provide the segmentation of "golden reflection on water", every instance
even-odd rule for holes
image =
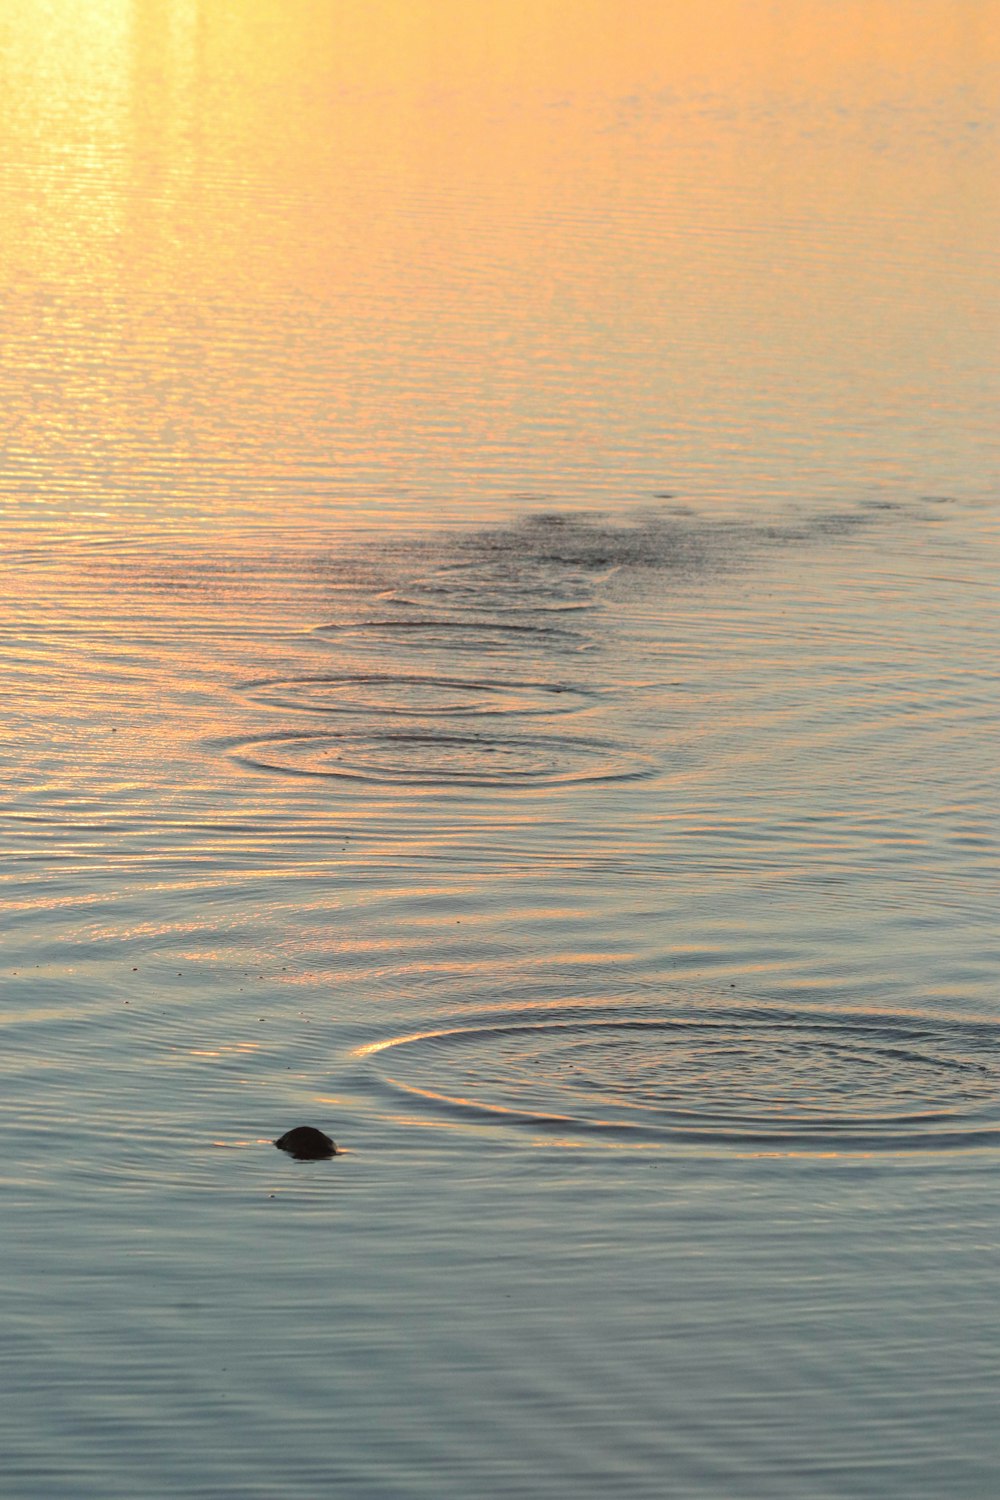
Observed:
[[[814,483],[860,446],[872,475],[892,473],[928,412],[947,405],[951,364],[989,359],[996,304],[982,250],[998,218],[988,138],[1000,46],[996,4],[801,3],[766,7],[740,0],[689,6],[387,0],[215,3],[192,0],[25,0],[0,34],[9,171],[0,198],[4,221],[5,344],[14,352],[12,475],[71,498],[96,487],[154,493],[185,514],[227,507],[235,486],[268,504],[271,484],[302,494],[466,479],[484,490],[642,484],[754,465],[762,483],[792,465]],[[889,432],[865,431],[869,412],[887,414]]]
[[[698,99],[701,110],[668,119],[670,135],[712,146],[729,137],[737,157],[751,118],[732,131],[736,110],[780,101],[779,132],[794,135],[807,104],[835,103],[865,124],[864,112],[964,92],[971,120],[991,103],[1000,46],[992,5],[865,3],[761,6],[732,0],[697,7],[613,6],[602,0],[573,5],[571,26],[563,3],[488,5],[449,0],[341,4],[257,0],[252,6],[181,0],[96,0],[84,8],[57,0],[24,0],[0,39],[6,84],[5,132],[28,169],[27,147],[37,152],[39,202],[9,195],[27,211],[8,253],[39,275],[66,271],[72,249],[103,249],[108,235],[165,236],[160,253],[212,280],[228,275],[222,243],[240,265],[263,247],[259,234],[241,242],[240,232],[256,216],[278,212],[288,233],[278,246],[266,244],[271,272],[344,285],[344,262],[372,264],[434,226],[413,221],[421,183],[444,201],[463,194],[468,208],[492,203],[505,212],[508,234],[498,253],[521,236],[523,209],[551,206],[549,192],[584,201],[588,179],[629,192],[605,179],[608,153],[628,169],[621,141],[634,115],[674,99]],[[608,140],[594,139],[592,107],[604,112]],[[121,257],[117,271],[145,275],[150,268]],[[163,210],[182,205],[188,218],[170,225]],[[909,182],[916,189],[927,158],[921,152]],[[872,143],[858,139],[855,171]]]

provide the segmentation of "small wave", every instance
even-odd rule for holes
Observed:
[[[501,621],[472,618],[385,618],[326,623],[315,628],[314,635],[338,638],[361,636],[369,644],[418,649],[445,647],[450,652],[483,652],[538,647],[546,650],[581,651],[592,649],[593,642],[585,633],[546,621]]]
[[[948,1023],[925,1018],[821,1013],[799,1014],[759,1009],[718,1011],[666,1018],[568,1010],[559,1016],[531,1014],[390,1038],[358,1049],[384,1088],[433,1111],[445,1111],[477,1124],[487,1120],[561,1133],[799,1151],[925,1150],[1000,1144],[1000,1027],[982,1023]]]
[[[492,569],[468,565],[461,570],[442,571],[432,577],[416,579],[406,585],[388,590],[379,596],[383,602],[412,608],[431,607],[482,612],[485,604],[520,615],[563,615],[597,608],[593,580],[554,579],[549,573],[540,577],[533,576],[529,567]]]
[[[408,785],[517,787],[625,780],[652,773],[651,761],[615,743],[552,736],[519,736],[465,735],[423,730],[419,732],[321,733],[276,736],[244,742],[230,748],[239,760],[256,768],[296,775],[339,778]]]
[[[300,711],[337,714],[371,714],[401,716],[489,716],[514,714],[532,716],[571,712],[586,704],[595,694],[557,683],[525,682],[497,682],[432,675],[380,673],[356,673],[259,680],[245,684],[238,690],[256,702]]]

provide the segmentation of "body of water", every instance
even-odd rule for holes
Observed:
[[[1000,1066],[996,647],[1000,6],[990,0],[664,4],[168,0],[26,0],[0,25],[2,422],[0,1130],[4,1228],[1,1462],[11,1500],[453,1500],[617,1495],[630,1500],[991,1500],[997,1491]],[[294,1161],[271,1142],[304,1122],[337,1139],[331,1160]]]

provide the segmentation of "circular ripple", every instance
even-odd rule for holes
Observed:
[[[650,774],[652,763],[615,745],[591,740],[520,736],[507,738],[430,732],[415,733],[311,734],[260,739],[235,747],[238,758],[255,767],[299,775],[359,779],[373,782],[420,785],[527,786],[622,780]]]
[[[547,650],[578,651],[590,649],[591,643],[587,636],[566,627],[544,623],[445,618],[423,618],[415,619],[380,618],[344,623],[331,623],[316,627],[314,634],[339,638],[360,636],[370,643],[410,649],[424,649],[445,646],[450,652],[465,651],[480,653],[499,650],[520,650],[541,647]]]
[[[589,580],[575,585],[546,576],[526,579],[512,577],[507,570],[488,571],[477,569],[469,573],[440,574],[430,578],[415,580],[405,587],[388,590],[379,596],[384,602],[408,606],[483,611],[485,597],[495,593],[500,599],[504,613],[536,614],[564,614],[593,609],[598,605],[593,596],[593,583]]]
[[[310,712],[420,716],[539,715],[574,711],[594,695],[557,684],[521,682],[494,683],[440,676],[367,673],[326,675],[262,680],[246,684],[241,691],[260,703]]]
[[[386,1086],[428,1106],[475,1120],[490,1117],[539,1129],[802,1150],[930,1149],[1000,1142],[1000,1029],[985,1024],[845,1015],[734,1011],[666,1020],[612,1015],[510,1020],[394,1038],[360,1049]]]

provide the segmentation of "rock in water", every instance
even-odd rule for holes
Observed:
[[[293,1128],[274,1141],[275,1146],[287,1152],[298,1160],[313,1160],[326,1159],[338,1154],[336,1146],[332,1139],[321,1131],[311,1126],[306,1125]]]

